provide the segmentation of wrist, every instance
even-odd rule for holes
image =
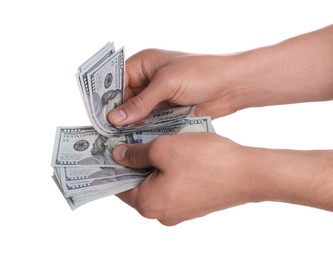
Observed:
[[[271,69],[266,68],[268,65],[266,60],[269,60],[270,53],[275,51],[270,50],[271,47],[257,49],[230,55],[219,55],[219,63],[217,67],[220,68],[219,88],[223,90],[220,97],[221,101],[226,108],[227,113],[223,114],[228,114],[251,107],[255,107],[283,103],[283,97],[279,98],[282,100],[276,100],[279,88],[274,89],[271,85],[271,81],[264,78],[275,69],[273,64]],[[273,77],[272,75],[267,77]]]
[[[226,77],[230,90],[237,94],[242,96],[235,100],[239,109],[250,107],[306,102],[328,100],[333,99],[333,79],[332,75],[333,67],[333,61],[332,57],[333,49],[333,27],[331,26],[320,30],[289,39],[278,44],[247,51],[234,55],[226,56],[230,65],[226,68],[227,72]]]
[[[303,151],[281,150],[264,149],[254,148],[255,150],[252,155],[249,172],[256,177],[256,185],[252,193],[250,198],[252,202],[269,201],[278,201],[315,207],[333,211],[333,151]]]
[[[276,46],[270,46],[247,51],[229,56],[227,56],[229,66],[225,75],[226,83],[229,89],[232,105],[236,111],[247,108],[281,104],[286,103],[290,103],[290,92],[284,89],[285,83],[282,77],[287,77],[277,70],[281,65],[273,56],[279,56]]]

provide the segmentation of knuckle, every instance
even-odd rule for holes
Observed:
[[[147,48],[145,49],[144,49],[139,52],[138,51],[138,55],[152,55],[150,54],[156,51],[156,49],[152,48]]]
[[[183,79],[182,79],[176,75],[180,72],[180,71],[171,64],[167,65],[169,66],[165,66],[159,69],[156,73],[154,79],[158,86],[163,86],[163,89],[161,89],[163,97],[167,99],[169,99],[173,97],[181,87],[183,84]]]
[[[138,52],[132,56],[128,59],[129,61],[136,60],[146,59],[150,57],[152,54],[156,52],[156,49],[151,48],[147,48],[147,49],[142,50]]]
[[[155,75],[156,81],[163,82],[164,89],[166,87],[174,86],[175,78],[170,76],[170,73],[172,73],[172,70],[170,68],[170,64],[169,66],[165,66],[161,68],[157,71]]]
[[[135,96],[128,100],[128,103],[130,108],[135,110],[141,110],[145,108],[145,103],[141,96],[140,95],[136,95],[138,96]]]
[[[131,165],[136,165],[138,162],[138,158],[139,152],[137,146],[133,145],[127,154],[128,156],[128,158],[127,158]]]

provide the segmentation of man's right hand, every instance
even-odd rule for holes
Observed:
[[[134,123],[145,117],[156,107],[164,107],[176,104],[185,106],[188,105],[197,105],[195,116],[211,116],[214,118],[234,112],[235,110],[231,103],[233,93],[228,86],[224,67],[228,65],[226,56],[212,55],[198,55],[178,52],[149,49],[140,52],[128,59],[126,63],[126,78],[125,103],[117,108],[110,112],[108,118],[111,123],[117,126],[122,126],[127,124]]]

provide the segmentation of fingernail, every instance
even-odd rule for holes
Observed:
[[[127,116],[124,110],[120,109],[115,109],[117,110],[112,110],[110,113],[109,117],[110,121],[119,122],[120,122],[126,119]]]
[[[123,161],[121,160],[125,159],[125,155],[127,150],[128,149],[126,145],[120,145],[116,147],[113,151],[112,156],[113,154],[113,159],[115,159],[117,161]]]

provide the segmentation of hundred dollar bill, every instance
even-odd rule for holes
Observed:
[[[102,134],[105,133],[111,133],[118,132],[116,128],[108,122],[107,116],[110,111],[123,103],[125,72],[124,53],[124,49],[122,48],[99,64],[93,69],[87,73],[90,96],[90,104],[92,108],[93,116],[97,119],[98,127]]]
[[[144,179],[136,179],[130,182],[123,183],[122,185],[115,186],[110,189],[95,191],[87,191],[83,193],[76,195],[71,196],[69,197],[65,197],[63,192],[55,175],[53,175],[52,178],[62,193],[68,204],[72,210],[74,210],[83,205],[94,200],[95,200],[108,196],[114,195],[131,189],[134,188],[140,184],[143,180]]]
[[[77,82],[80,90],[81,96],[84,102],[83,102],[91,122],[94,122],[94,125],[98,123],[97,119],[94,116],[92,108],[90,104],[90,95],[91,93],[89,89],[88,79],[87,74],[102,62],[104,61],[112,55],[115,51],[114,44],[109,42],[100,50],[93,56],[80,66],[76,75]]]
[[[71,195],[79,193],[83,190],[83,191],[88,190],[87,187],[95,190],[103,186],[97,186],[99,185],[103,185],[106,183],[114,182],[118,182],[116,185],[122,184],[117,181],[125,180],[129,180],[133,178],[142,178],[148,176],[152,171],[152,169],[134,169],[128,168],[102,167],[98,167],[94,166],[92,167],[57,167],[55,173],[61,189],[64,194]]]
[[[88,179],[90,180],[106,178],[121,176],[130,175],[137,175],[146,176],[152,171],[148,169],[134,169],[123,167],[104,167],[92,166],[90,167],[57,167],[57,175],[61,177],[61,182],[67,183],[73,181],[87,180]]]
[[[150,129],[161,128],[175,125],[179,125],[183,124],[187,122],[187,118],[192,114],[195,108],[194,106],[187,106],[185,107],[177,106],[175,107],[165,108],[152,111],[148,116],[140,121],[133,124],[127,125],[126,127],[117,129],[122,133],[137,131],[141,129],[147,130]]]
[[[127,189],[125,191],[124,187],[132,186],[132,188],[137,186],[146,178],[141,177],[137,178],[133,178],[127,181],[122,181],[120,185],[119,181],[118,184],[106,189],[88,190],[87,191],[78,193],[71,196],[69,197],[74,201],[76,201],[84,199],[85,200],[107,193],[111,195],[115,195],[119,193],[120,192],[126,191]],[[135,185],[135,186],[132,185],[136,184]]]
[[[137,175],[127,175],[123,176],[113,177],[98,179],[74,181],[68,182],[65,187],[62,191],[65,197],[70,197],[74,195],[82,194],[86,194],[86,192],[91,191],[95,192],[109,190],[115,187],[117,187],[133,182],[138,183],[136,182],[144,180],[145,176]]]
[[[119,193],[136,187],[145,179],[143,178],[136,178],[138,179],[133,179],[130,181],[124,182],[123,184],[115,186],[110,189],[100,190],[93,190],[71,196],[70,198],[74,204],[82,203],[82,201],[88,202],[89,201],[102,197],[113,195],[115,195]]]
[[[185,118],[182,124],[166,127],[147,130],[124,134],[120,134],[107,137],[99,134],[93,127],[58,127],[56,133],[52,161],[52,167],[66,166],[77,167],[98,166],[121,167],[112,158],[112,152],[115,147],[120,144],[137,143],[147,143],[161,135],[166,135],[175,134],[183,132],[213,132],[214,130],[209,117],[202,117],[198,118]]]
[[[81,95],[91,122],[93,126],[101,135],[106,136],[115,135],[119,133],[125,133],[173,125],[180,122],[183,119],[191,115],[195,106],[183,107],[177,107],[161,109],[153,112],[145,119],[133,125],[128,125],[121,128],[117,128],[110,123],[107,118],[109,112],[120,105],[124,102],[125,86],[125,68],[124,47],[115,52],[113,43],[109,43],[90,59],[80,66],[76,76],[80,89]]]

